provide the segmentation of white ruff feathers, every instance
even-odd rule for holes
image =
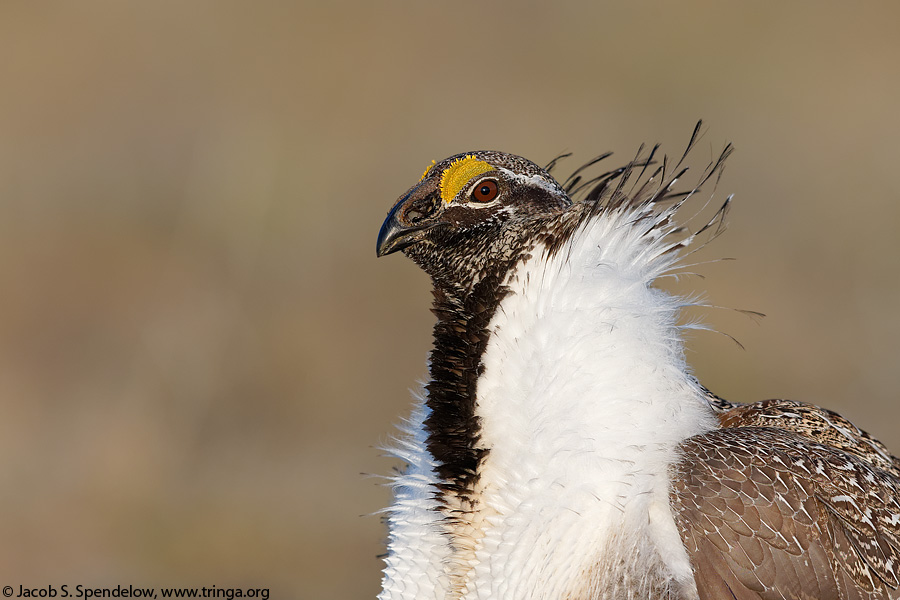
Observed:
[[[407,471],[394,482],[395,503],[389,511],[391,532],[381,600],[446,598],[515,600],[545,598],[626,597],[623,586],[638,592],[662,584],[691,593],[693,584],[690,566],[669,507],[668,466],[677,460],[676,447],[682,440],[714,428],[714,420],[700,387],[688,373],[677,319],[685,302],[650,286],[654,279],[674,268],[679,255],[665,237],[672,227],[648,208],[620,207],[594,215],[550,258],[541,247],[515,269],[508,282],[511,293],[502,301],[488,328],[491,334],[483,360],[485,371],[478,384],[476,412],[481,422],[481,444],[490,450],[480,469],[474,512],[464,517],[473,527],[453,527],[436,508],[433,463],[425,448],[421,399],[396,455],[408,463]]]
[[[403,460],[407,466],[402,474],[392,478],[394,502],[386,511],[389,531],[388,555],[385,560],[383,590],[378,598],[384,600],[443,599],[449,580],[443,569],[450,555],[450,548],[443,527],[435,496],[438,480],[434,471],[434,462],[425,445],[426,437],[424,422],[428,409],[424,405],[424,398],[418,395],[411,417],[400,429],[401,436],[397,440],[397,445],[387,449],[391,455]]]

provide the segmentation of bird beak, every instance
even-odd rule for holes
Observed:
[[[416,243],[422,239],[421,233],[434,226],[434,222],[423,224],[404,224],[402,213],[407,198],[402,199],[396,203],[387,216],[379,232],[376,245],[376,252],[379,257],[404,249]]]

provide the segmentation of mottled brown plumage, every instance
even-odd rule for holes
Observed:
[[[841,599],[900,598],[900,486],[896,459],[878,442],[835,413],[810,405],[778,399],[747,405],[732,405],[718,398],[721,428],[682,443],[682,460],[672,468],[672,501],[677,524],[693,564],[700,598],[774,599],[779,598]]]

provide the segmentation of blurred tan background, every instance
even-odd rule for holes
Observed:
[[[388,491],[364,473],[387,473],[394,464],[377,451],[409,404],[408,389],[424,374],[431,322],[427,278],[400,255],[376,261],[373,242],[386,211],[431,160],[470,149],[497,148],[545,163],[562,151],[575,152],[560,173],[607,149],[625,163],[642,142],[662,142],[669,153],[680,154],[698,117],[708,124],[694,161],[701,166],[729,140],[737,147],[717,193],[736,193],[728,232],[703,252],[702,259],[738,258],[705,266],[682,289],[704,289],[713,304],[767,313],[759,324],[730,310],[710,310],[703,318],[744,343],[745,351],[720,334],[697,334],[689,356],[705,385],[736,401],[781,396],[816,402],[843,412],[900,452],[900,315],[900,115],[900,6],[827,3],[455,2],[252,3],[220,1],[1,3],[0,12],[0,584],[269,586],[273,598],[370,599],[378,592],[384,531],[374,512],[388,502]]]

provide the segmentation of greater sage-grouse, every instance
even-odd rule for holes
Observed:
[[[900,598],[900,463],[883,445],[839,415],[816,406],[783,400],[734,405],[712,394],[693,377],[684,359],[680,310],[693,302],[661,291],[653,281],[679,269],[679,252],[696,238],[674,224],[677,211],[700,184],[718,174],[730,146],[689,191],[679,194],[672,186],[684,170],[650,154],[593,179],[580,169],[561,186],[546,170],[521,157],[494,151],[470,151],[433,164],[391,209],[377,239],[378,256],[401,250],[432,277],[436,321],[428,382],[393,452],[408,465],[393,481],[394,504],[386,511],[390,534],[381,600],[660,599],[821,599]],[[704,228],[709,236],[722,220],[727,201]]]

